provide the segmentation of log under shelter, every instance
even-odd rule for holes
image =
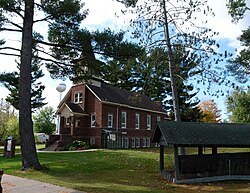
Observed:
[[[153,138],[153,142],[160,144],[160,174],[165,178],[175,183],[186,183],[184,184],[230,180],[250,180],[250,148],[250,124],[213,123],[182,122],[167,121],[158,122]],[[164,146],[170,146],[174,148],[174,172],[166,171],[164,165]],[[179,155],[178,148],[182,147],[190,147],[197,148],[197,155]],[[246,148],[247,152],[229,153],[217,153],[218,148]],[[203,148],[211,148],[212,150],[211,154],[203,154]]]

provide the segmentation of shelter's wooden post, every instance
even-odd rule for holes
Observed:
[[[175,166],[174,164],[175,174],[175,180],[177,181],[179,178],[179,167],[178,152],[178,146],[174,146],[174,162]]]
[[[199,146],[198,149],[198,155],[202,155],[203,154],[203,150],[202,146]]]
[[[160,145],[160,171],[164,171],[164,145]]]
[[[212,147],[212,154],[217,154],[217,147]]]

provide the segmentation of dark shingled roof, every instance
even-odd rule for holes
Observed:
[[[164,122],[158,122],[153,138],[153,142],[162,142],[166,145],[190,146],[199,146],[236,147],[250,147],[250,124],[242,124],[220,123],[208,123],[186,122],[162,121]]]
[[[71,103],[66,103],[66,104],[73,113],[76,113],[87,114],[86,111],[85,111],[81,108],[79,104]]]
[[[132,92],[114,87],[105,83],[101,83],[101,87],[96,86],[92,85],[87,85],[97,96],[101,101],[106,102],[110,102],[140,108],[155,111],[167,113],[162,109],[161,105],[158,105],[145,95],[140,94],[138,93]]]

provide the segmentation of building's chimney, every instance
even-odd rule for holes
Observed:
[[[160,101],[154,101],[154,102],[158,108],[162,108],[162,102]]]

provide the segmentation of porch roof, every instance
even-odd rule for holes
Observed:
[[[58,111],[58,113],[60,112],[62,116],[68,117],[71,116],[76,115],[80,116],[84,116],[89,115],[86,111],[83,110],[79,104],[71,103],[64,103]]]
[[[167,121],[163,121],[157,123],[156,129],[153,138],[153,142],[157,142],[166,145],[173,145],[187,147],[198,147],[196,146],[211,147],[215,146],[218,147],[250,147],[250,124],[243,124],[221,123],[215,123],[181,122]]]

